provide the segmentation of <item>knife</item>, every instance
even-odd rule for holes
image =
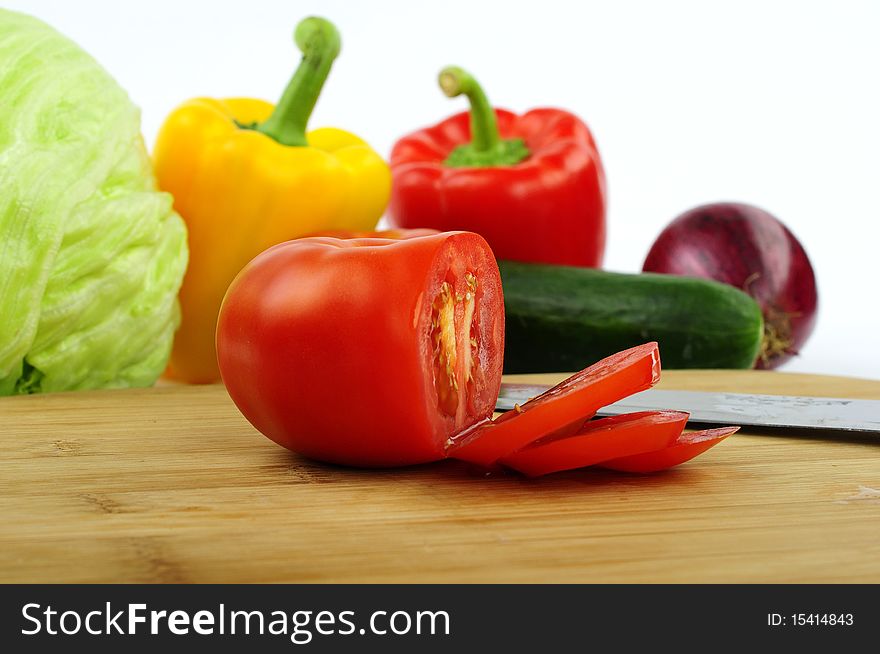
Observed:
[[[847,399],[839,398],[722,393],[649,389],[598,410],[597,416],[610,416],[639,411],[676,410],[690,413],[690,422],[704,424],[754,426],[791,429],[880,433],[880,400]],[[531,398],[548,390],[551,386],[511,383],[503,383],[496,406],[497,411],[513,410],[515,404],[522,405]]]

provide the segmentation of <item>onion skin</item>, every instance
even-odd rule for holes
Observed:
[[[662,231],[649,251],[643,267],[643,271],[682,275],[712,279],[740,288],[755,298],[761,308],[765,323],[762,347],[755,364],[758,369],[774,369],[797,354],[813,330],[817,316],[818,300],[814,272],[806,253],[794,235],[776,218],[762,209],[739,203],[718,203],[697,207],[679,216]]]

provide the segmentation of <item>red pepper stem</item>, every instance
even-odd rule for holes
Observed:
[[[257,130],[269,136],[281,144],[291,146],[307,146],[306,126],[334,61],[341,49],[341,38],[334,25],[325,19],[317,17],[309,17],[298,23],[294,33],[294,41],[303,54],[301,61],[277,105],[268,119],[256,127]]]
[[[439,76],[439,86],[448,97],[466,96],[470,103],[471,142],[457,146],[445,160],[444,164],[450,167],[487,167],[512,166],[527,158],[530,153],[522,139],[502,139],[499,132],[496,113],[479,84],[472,76],[461,68],[452,66],[443,69]]]
[[[500,139],[495,112],[482,88],[471,74],[459,67],[451,66],[440,71],[438,82],[445,95],[450,98],[465,95],[470,103],[471,142],[473,149],[478,152],[488,152],[497,147]]]

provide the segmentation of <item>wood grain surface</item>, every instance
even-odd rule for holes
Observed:
[[[485,476],[453,461],[401,470],[364,471],[333,467],[304,460],[263,438],[240,416],[221,386],[143,389],[0,398],[0,582],[880,582],[880,438],[847,441],[746,434],[735,436],[695,461],[667,473],[639,476],[584,470],[531,480],[511,475]],[[880,398],[880,382],[766,372],[665,371],[661,387],[670,388]],[[515,380],[548,381],[553,376],[529,376]]]

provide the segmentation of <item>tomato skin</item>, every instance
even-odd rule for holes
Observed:
[[[660,412],[649,411],[620,415],[588,422],[575,434],[541,440],[501,459],[500,463],[532,477],[595,465],[607,460],[629,455],[635,455],[667,447],[679,437],[688,419],[688,413],[668,411]]]
[[[684,463],[703,453],[737,431],[740,427],[724,427],[693,432],[683,433],[669,446],[665,448],[606,461],[601,463],[601,467],[622,472],[641,473],[658,472]]]
[[[338,229],[336,230],[325,230],[307,235],[307,237],[329,237],[342,239],[365,238],[378,238],[402,240],[430,235],[439,234],[439,230],[427,228],[398,228],[375,231],[358,231]]]
[[[542,438],[558,433],[575,431],[599,409],[652,386],[660,379],[660,361],[657,342],[650,342],[612,355],[573,375],[544,393],[530,400],[517,410],[507,412],[492,422],[477,426],[468,433],[463,434],[449,445],[449,456],[490,468],[500,459]]]
[[[311,458],[339,464],[369,467],[409,465],[442,459],[448,437],[492,415],[501,380],[504,317],[500,278],[493,254],[481,236],[465,232],[452,232],[402,240],[313,238],[299,239],[271,247],[248,264],[231,284],[221,308],[217,334],[218,360],[224,383],[240,411],[260,431],[279,444]],[[454,417],[439,410],[435,379],[437,372],[431,342],[432,302],[444,280],[459,279],[469,271],[476,274],[478,285],[475,322],[481,334],[475,395]]]

